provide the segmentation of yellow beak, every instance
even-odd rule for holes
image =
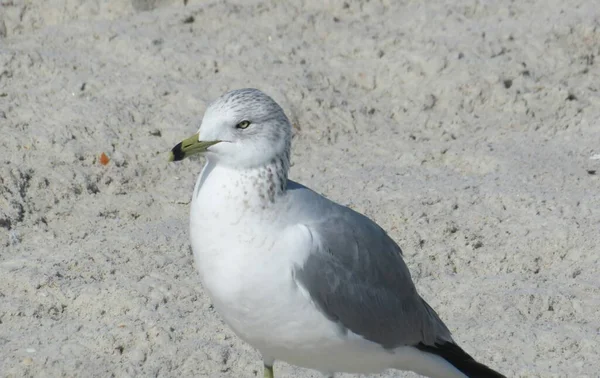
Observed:
[[[205,152],[207,149],[209,147],[220,142],[219,140],[213,141],[199,141],[199,134],[194,134],[194,135],[184,140],[173,147],[169,155],[169,162],[183,160],[183,159],[196,154]]]

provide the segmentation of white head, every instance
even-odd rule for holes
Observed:
[[[279,105],[267,95],[256,89],[238,89],[226,93],[210,104],[205,113],[201,125],[197,134],[187,139],[173,148],[171,160],[180,160],[195,153],[203,152],[209,160],[234,168],[242,169],[260,167],[279,160],[289,161],[289,155],[291,139],[291,127],[288,119]]]

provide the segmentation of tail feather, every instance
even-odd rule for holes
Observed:
[[[506,378],[505,376],[476,361],[467,353],[457,345],[451,342],[445,342],[441,343],[436,343],[432,346],[421,343],[415,346],[419,350],[440,356],[451,364],[457,369],[470,378]]]

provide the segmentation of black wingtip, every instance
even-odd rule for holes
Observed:
[[[456,344],[449,342],[442,343],[437,343],[432,346],[420,343],[415,347],[422,351],[437,355],[443,358],[464,374],[470,378],[506,378],[505,376],[474,360],[472,357]]]
[[[176,146],[172,148],[170,157],[169,161],[179,161],[184,159],[185,155],[183,151],[182,150],[182,142],[181,142],[176,145]]]

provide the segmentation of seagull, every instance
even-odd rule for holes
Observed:
[[[204,154],[206,162],[197,180],[192,196],[190,216],[190,238],[195,262],[203,286],[221,317],[241,339],[255,347],[262,355],[265,378],[274,378],[273,364],[277,360],[319,371],[329,378],[338,372],[355,373],[379,373],[389,369],[404,370],[435,378],[499,377],[503,375],[476,361],[455,343],[449,330],[438,315],[418,293],[403,258],[401,249],[380,226],[365,216],[335,202],[288,178],[292,132],[290,123],[281,107],[270,97],[259,90],[248,88],[227,92],[207,107],[198,132],[175,146],[170,152],[169,161],[178,161],[196,154]]]

